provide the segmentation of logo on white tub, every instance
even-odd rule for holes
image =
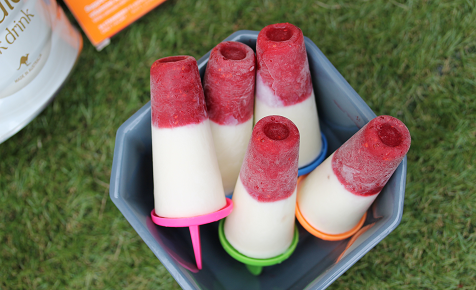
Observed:
[[[41,70],[48,58],[51,47],[51,22],[47,7],[43,1],[27,0],[0,0],[0,98],[6,98],[17,92],[30,83]]]

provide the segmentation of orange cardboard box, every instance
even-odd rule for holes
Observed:
[[[109,44],[109,38],[166,0],[63,0],[71,11],[94,46],[99,50]]]

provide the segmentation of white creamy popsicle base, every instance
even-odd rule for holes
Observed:
[[[211,135],[209,120],[208,119],[200,123],[172,128],[158,128],[152,125],[152,141],[155,211],[158,216],[172,218],[190,217],[212,213],[224,207],[226,202],[217,161]]]
[[[258,73],[256,80],[257,96],[255,100],[254,121],[255,124],[264,117],[272,115],[278,115],[283,116],[291,120],[298,128],[300,135],[299,162],[298,164],[299,168],[308,165],[317,158],[321,151],[322,146],[322,142],[316,104],[314,92],[312,92],[310,97],[300,103],[288,106],[284,106],[282,103],[275,101],[279,99],[273,93],[264,83]]]
[[[286,251],[291,245],[294,235],[294,225],[295,221],[294,210],[296,199],[296,190],[289,198],[274,202],[259,202],[249,195],[240,178],[238,179],[233,196],[234,209],[231,214],[226,218],[224,228],[225,235],[229,243],[239,252],[249,257],[261,259],[271,258],[279,255]]]
[[[243,123],[235,125],[220,125],[210,120],[211,129],[217,157],[225,194],[227,195],[232,193],[236,184],[247,147],[252,134],[253,122],[253,118],[250,118],[249,120]]]
[[[378,195],[364,196],[351,193],[340,183],[332,168],[332,163],[333,153],[301,182],[297,200],[299,208],[303,216],[310,225],[316,229],[324,233],[333,235],[345,233],[353,229],[357,224]]]

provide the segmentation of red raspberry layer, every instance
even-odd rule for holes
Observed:
[[[239,42],[233,42],[229,41],[218,44],[211,52],[204,78],[204,90],[209,118],[216,123],[223,125],[233,125],[243,123],[251,118],[253,114],[256,63],[254,51],[248,46]]]
[[[341,183],[347,190],[355,194],[366,196],[377,194],[381,191],[410,148],[411,138],[410,134],[406,126],[399,120],[393,117],[384,115],[375,118],[363,127],[336,151],[332,160],[332,167],[334,172]]]
[[[285,117],[276,116],[268,116],[262,119],[255,125],[242,166],[240,173],[241,180],[250,195],[257,200],[261,202],[273,202],[288,198],[294,192],[297,183],[299,143],[300,137],[299,132],[295,124]]]
[[[289,23],[280,23],[267,26],[260,31],[257,41],[257,51],[258,73],[261,77],[265,85],[269,87],[280,100],[287,106],[299,103],[308,98],[312,92],[312,84],[307,55],[302,31],[297,27]]]
[[[190,56],[172,56],[156,60],[153,64],[150,70],[151,102],[152,118],[152,124],[159,128],[171,128],[183,126],[191,124],[197,124],[208,118],[202,86],[196,60]]]

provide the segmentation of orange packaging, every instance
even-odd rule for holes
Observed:
[[[109,38],[166,0],[63,0],[67,5],[79,23],[89,39],[96,48],[100,50],[109,44]]]

